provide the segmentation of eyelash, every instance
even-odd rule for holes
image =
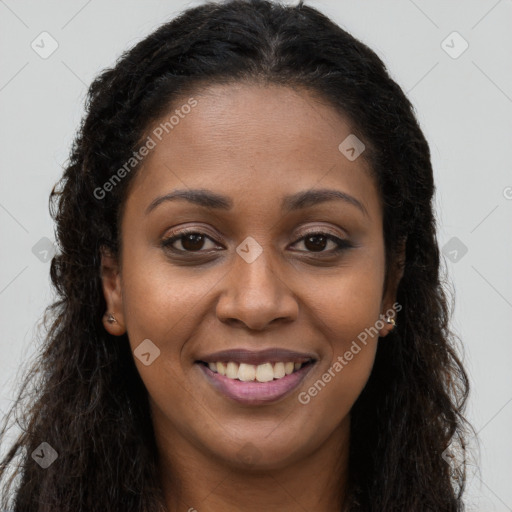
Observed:
[[[337,254],[354,246],[348,241],[335,236],[329,233],[320,231],[312,232],[306,233],[292,244],[293,245],[310,236],[322,236],[333,242],[338,246],[334,249],[329,251],[298,251],[300,252],[304,252],[312,254]],[[218,243],[205,233],[194,229],[190,229],[188,230],[184,230],[165,239],[161,243],[162,247],[175,253],[179,253],[184,254],[184,253],[197,254],[208,252],[203,250],[191,251],[177,249],[172,247],[172,244],[176,241],[190,234],[201,235],[216,243]]]

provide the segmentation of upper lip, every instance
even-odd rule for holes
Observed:
[[[258,351],[254,351],[241,348],[236,348],[212,353],[199,358],[198,361],[209,363],[234,361],[233,362],[257,365],[268,362],[274,363],[277,362],[295,362],[304,363],[310,360],[316,360],[315,355],[310,353],[298,352],[285,349],[275,348],[271,348]]]

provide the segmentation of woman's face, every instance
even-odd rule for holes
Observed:
[[[113,335],[127,332],[137,368],[148,391],[155,430],[159,444],[182,454],[190,454],[240,467],[249,464],[271,469],[302,461],[330,440],[347,434],[350,410],[366,383],[372,369],[379,335],[384,337],[391,328],[379,319],[394,303],[393,293],[384,291],[385,263],[382,217],[379,195],[366,163],[351,139],[350,123],[329,106],[320,103],[306,91],[277,86],[218,85],[192,95],[198,103],[192,108],[180,108],[189,98],[175,105],[180,114],[165,131],[160,124],[168,121],[174,110],[157,122],[149,134],[155,144],[131,184],[122,219],[122,247],[120,263],[104,255],[103,281],[107,303],[118,323],[104,325]],[[174,238],[186,229],[191,235]],[[179,190],[182,196],[170,197]]]

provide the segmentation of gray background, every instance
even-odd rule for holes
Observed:
[[[402,86],[417,109],[418,118],[430,144],[438,189],[436,199],[439,224],[439,241],[446,255],[445,267],[454,286],[456,304],[452,325],[463,341],[463,356],[472,384],[468,415],[480,437],[480,472],[470,471],[467,499],[468,511],[512,511],[512,376],[512,269],[512,0],[442,0],[309,1],[371,47],[383,59],[395,80]],[[186,7],[202,3],[178,1],[50,1],[0,0],[0,170],[0,227],[1,231],[0,294],[1,327],[0,348],[0,417],[11,403],[22,364],[37,350],[38,322],[51,298],[48,271],[53,229],[47,206],[48,195],[67,158],[72,137],[81,119],[86,88],[98,71],[112,65],[119,54]],[[443,49],[442,42],[456,30],[470,46],[455,59]],[[42,45],[40,34],[46,30],[58,44],[57,50],[45,60],[32,49],[31,43]],[[445,43],[452,54],[461,50],[463,41],[451,35]],[[45,39],[45,49],[50,48],[50,39]]]

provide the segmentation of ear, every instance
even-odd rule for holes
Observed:
[[[123,310],[123,304],[121,288],[121,279],[117,259],[108,248],[101,247],[100,251],[101,255],[101,273],[102,285],[104,296],[107,306],[107,310],[103,316],[103,324],[106,330],[111,334],[117,336],[123,335],[126,331]]]
[[[386,337],[396,326],[392,323],[387,323],[386,319],[390,316],[397,323],[396,316],[403,306],[396,304],[396,296],[398,287],[403,275],[405,266],[405,260],[406,238],[399,243],[388,271],[384,288],[383,298],[381,304],[381,318],[385,324],[379,331],[379,337]]]

